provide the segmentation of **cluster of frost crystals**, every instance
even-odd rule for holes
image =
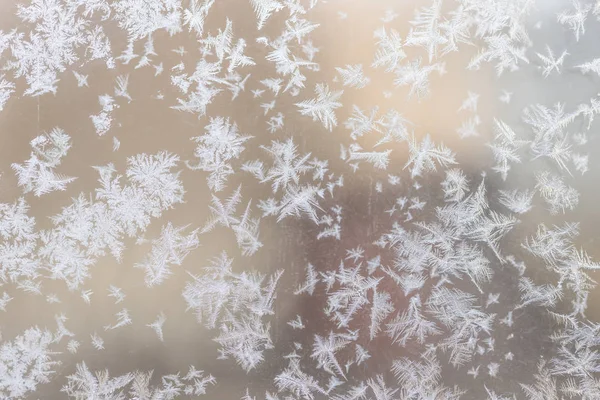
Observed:
[[[246,371],[256,368],[265,358],[264,351],[273,348],[268,317],[274,314],[273,304],[275,300],[277,284],[283,271],[278,271],[268,277],[258,273],[235,273],[232,269],[232,261],[224,251],[219,257],[214,259],[201,276],[191,276],[195,279],[187,283],[183,295],[190,309],[195,310],[198,321],[208,328],[219,328],[219,335],[213,339],[220,345],[220,358],[226,359],[232,357]]]
[[[70,138],[61,128],[55,128],[51,131],[39,136],[32,140],[30,144],[32,148],[31,157],[22,164],[13,163],[12,166],[18,178],[19,186],[23,186],[23,193],[27,193],[33,191],[36,196],[40,196],[47,193],[57,190],[64,191],[69,183],[75,180],[75,178],[60,175],[53,170],[59,166],[71,147]]]
[[[197,165],[187,164],[192,169],[196,169],[210,172],[207,182],[210,189],[216,192],[224,189],[226,182],[228,176],[236,173],[231,165],[229,160],[237,159],[244,150],[244,143],[253,137],[241,135],[236,124],[230,124],[229,120],[221,117],[211,118],[210,122],[205,128],[206,134],[191,139],[198,143],[194,155],[199,159]]]
[[[55,372],[58,362],[52,357],[56,354],[52,349],[55,338],[50,331],[34,327],[28,329],[20,335],[9,341],[0,342],[0,394],[3,398],[10,399],[23,398],[36,390],[37,385],[49,382],[51,377]]]
[[[35,219],[27,214],[30,209],[24,199],[21,198],[12,204],[4,203],[0,204],[0,233],[2,240],[0,258],[0,277],[5,284],[8,280],[15,281],[32,278],[37,275],[38,262],[33,254],[36,248],[38,235],[35,229]]]
[[[186,227],[174,227],[169,223],[163,227],[159,238],[152,240],[152,249],[148,257],[141,263],[135,266],[146,270],[145,284],[149,287],[161,284],[171,275],[170,265],[181,265],[186,256],[199,245],[196,229],[185,236],[181,233]]]
[[[79,400],[102,399],[137,399],[174,400],[183,395],[197,397],[205,394],[208,386],[216,384],[216,379],[212,375],[205,376],[204,371],[198,370],[193,366],[189,367],[188,373],[181,377],[179,373],[162,376],[160,384],[152,386],[153,371],[144,372],[136,371],[111,378],[108,370],[91,372],[85,362],[77,364],[75,373],[67,377],[67,382],[61,389],[71,399]]]

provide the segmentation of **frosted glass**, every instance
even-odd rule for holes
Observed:
[[[600,2],[588,0],[27,0],[0,4],[0,399],[156,400],[179,399],[307,400],[600,399],[600,292],[596,288],[599,252],[597,115],[600,111]]]

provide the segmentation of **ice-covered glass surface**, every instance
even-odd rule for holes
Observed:
[[[597,184],[600,174],[597,115],[600,111],[600,1],[580,0],[27,0],[0,4],[0,399],[153,400],[183,399],[308,400],[600,399],[600,293],[596,287],[600,240]]]

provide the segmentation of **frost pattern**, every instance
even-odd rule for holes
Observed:
[[[255,400],[600,399],[599,317],[596,304],[598,264],[595,179],[600,65],[595,39],[600,31],[600,2],[591,0],[431,0],[338,2],[314,0],[28,0],[5,9],[0,22],[0,151],[0,399],[57,398],[120,400],[205,398]]]
[[[22,164],[13,163],[12,167],[18,177],[19,185],[23,187],[23,193],[27,193],[33,191],[36,196],[40,196],[47,193],[58,190],[64,191],[69,183],[76,179],[72,177],[63,176],[54,172],[54,169],[59,166],[71,147],[70,137],[60,128],[54,128],[53,130],[37,137],[30,142],[32,149],[31,157]]]

